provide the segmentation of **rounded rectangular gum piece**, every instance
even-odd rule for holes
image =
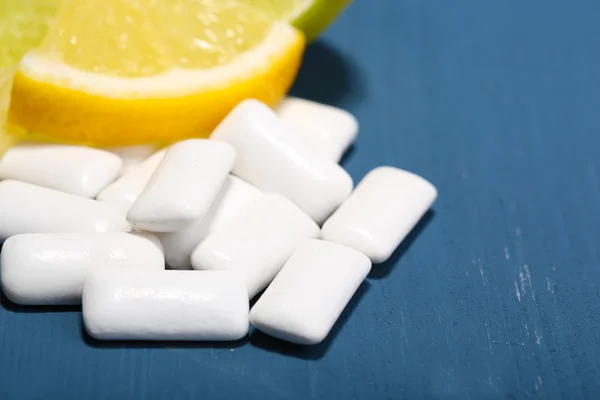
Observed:
[[[343,109],[296,97],[287,97],[278,104],[275,110],[277,114],[289,127],[306,141],[314,149],[331,161],[338,162],[356,138],[359,128],[358,122],[354,116]]]
[[[380,167],[369,172],[357,186],[353,193],[325,223],[322,230],[323,238],[356,249],[369,257],[373,263],[381,263],[388,259],[394,251],[414,227],[434,202],[437,196],[437,190],[430,182],[412,173],[393,167]]]
[[[289,342],[306,345],[318,344],[326,338],[345,307],[370,271],[371,263],[367,257],[356,250],[335,243],[311,239],[300,244],[274,280],[253,307],[250,314],[251,321],[254,327],[267,334]]]
[[[105,188],[97,197],[99,201],[112,204],[127,212],[128,211],[144,189],[157,167],[163,158],[166,151],[160,150],[149,157],[140,164],[132,168],[110,185]]]
[[[123,163],[120,157],[107,151],[83,146],[44,144],[26,144],[11,147],[0,161],[0,179],[11,179],[25,182],[84,197],[93,198],[104,188],[115,180],[120,173]]]
[[[191,255],[194,249],[209,235],[223,226],[232,219],[244,211],[261,196],[261,191],[252,185],[230,174],[219,193],[214,200],[205,216],[188,227],[176,232],[157,234],[163,246],[167,263],[172,269],[191,269]]]
[[[254,185],[264,192],[272,192],[282,194],[290,199],[316,222],[320,224],[345,200],[352,190],[353,184],[351,177],[335,162],[328,160],[313,149],[299,136],[291,131],[269,107],[256,100],[245,100],[238,105],[221,123],[211,135],[211,139],[227,142],[236,149],[237,156],[232,173]]]
[[[235,150],[230,144],[204,139],[189,139],[171,145],[144,189],[128,212],[127,217],[135,229],[157,232],[172,232],[180,230],[202,218],[209,208],[229,174],[235,159]]]
[[[241,276],[246,284],[251,298],[267,286],[277,274],[299,243],[309,238],[319,237],[320,229],[312,220],[287,198],[277,194],[264,194],[240,215],[212,234],[197,246],[191,257],[193,268],[200,270],[216,270],[231,271]]]
[[[248,297],[245,286],[241,280],[227,272],[205,271],[145,271],[105,269],[92,272],[85,280],[82,301],[83,319],[86,330],[92,337],[102,340],[153,340],[176,341],[225,341],[242,339],[247,334],[249,327],[249,308]]]
[[[0,181],[0,239],[5,239],[14,235],[26,233],[89,232],[120,232],[129,231],[130,227],[125,217],[125,213],[115,206],[98,201],[73,195],[47,188],[13,180]]]
[[[106,268],[118,268],[150,270],[164,270],[164,258],[161,245],[157,238],[150,234],[133,234],[117,232],[107,233],[46,233],[15,235],[5,241],[1,255],[1,274],[3,291],[12,302],[24,305],[47,305],[80,304],[85,276],[92,270]]]

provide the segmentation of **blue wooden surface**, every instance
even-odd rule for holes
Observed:
[[[312,49],[293,93],[347,108],[358,116],[363,130],[344,164],[357,181],[371,168],[387,163],[422,174],[439,188],[439,202],[390,263],[375,267],[327,344],[306,350],[258,335],[234,344],[165,345],[102,344],[83,337],[79,311],[66,309],[59,312],[19,309],[3,299],[0,311],[0,399],[206,399],[210,398],[351,399],[386,399],[405,398],[460,399],[600,398],[600,2],[593,0],[563,1],[553,0],[358,0]]]

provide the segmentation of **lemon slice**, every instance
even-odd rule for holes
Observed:
[[[109,146],[152,142],[163,143],[189,137],[207,136],[226,114],[243,99],[255,98],[273,106],[287,91],[297,74],[305,42],[303,34],[285,23],[274,21],[256,7],[229,0],[63,0],[55,20],[41,47],[25,55],[15,76],[8,121],[31,131],[38,132],[65,141]]]

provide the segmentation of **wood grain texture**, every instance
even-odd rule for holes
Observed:
[[[388,164],[411,170],[431,180],[440,190],[439,202],[388,264],[376,266],[326,344],[307,349],[278,342],[258,333],[235,344],[166,345],[160,344],[101,344],[82,336],[79,311],[21,310],[3,299],[0,311],[0,399],[222,399],[231,398],[294,399],[388,399],[411,398],[444,399],[592,399],[600,397],[600,44],[600,1],[519,0],[358,0],[307,54],[304,67],[293,93],[346,108],[356,114],[361,124],[359,139],[343,164],[357,181],[376,165]]]

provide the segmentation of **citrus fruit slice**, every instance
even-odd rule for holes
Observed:
[[[309,41],[316,39],[331,23],[337,16],[352,0],[239,0],[245,3],[251,4],[263,10],[273,17],[280,20],[289,22],[304,33]]]
[[[9,103],[10,93],[15,67],[26,51],[40,43],[46,33],[50,19],[56,11],[56,0],[30,0],[26,1],[0,0],[0,156],[15,139],[16,133],[8,134],[6,130],[6,115]]]
[[[273,106],[287,91],[295,77],[301,61],[305,40],[301,32],[285,23],[273,20],[264,12],[251,6],[230,0],[63,0],[55,20],[41,46],[25,55],[15,76],[9,113],[9,121],[30,131],[42,133],[64,141],[109,146],[143,143],[163,143],[190,137],[207,136],[229,111],[243,99],[255,98]]]

